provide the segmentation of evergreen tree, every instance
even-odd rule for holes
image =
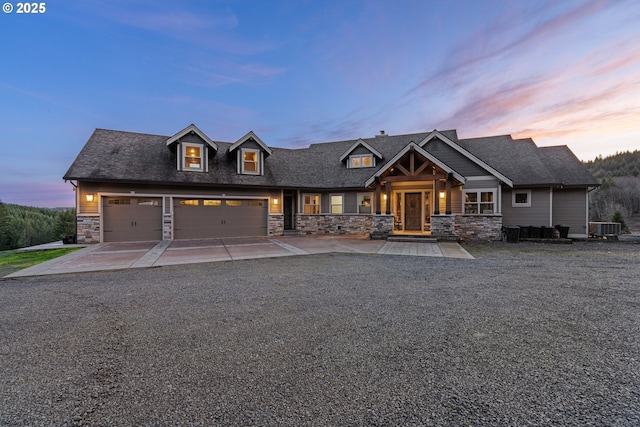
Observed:
[[[75,234],[76,230],[76,209],[68,209],[57,212],[55,219],[53,234],[59,238],[63,235],[71,234]]]
[[[616,211],[613,216],[612,218],[612,222],[620,223],[622,231],[627,232],[629,231],[627,225],[621,212],[620,211]]]

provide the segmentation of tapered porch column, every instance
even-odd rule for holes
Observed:
[[[452,211],[451,206],[451,192],[452,188],[451,181],[448,177],[446,183],[446,207],[445,214],[447,215],[451,215]]]
[[[381,185],[380,181],[378,177],[376,177],[376,215],[381,215]]]
[[[439,200],[440,195],[440,191],[439,180],[437,179],[435,180],[434,181],[434,189],[435,197],[434,210],[433,214],[436,215],[440,215],[440,198]]]
[[[390,215],[391,213],[391,183],[387,181],[386,183],[385,181],[386,197],[386,215]]]

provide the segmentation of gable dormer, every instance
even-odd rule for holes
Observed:
[[[382,160],[383,156],[376,150],[362,139],[358,139],[347,151],[340,156],[340,161],[344,163],[346,161],[347,168],[362,168],[375,167],[377,160]]]
[[[192,123],[181,131],[171,137],[167,140],[166,144],[171,150],[175,150],[177,159],[177,170],[183,171],[204,172],[208,172],[208,158],[216,153],[218,149],[217,145]]]
[[[254,175],[264,175],[264,159],[273,153],[271,149],[251,130],[244,136],[229,147],[228,154],[232,156],[236,156],[237,174]]]

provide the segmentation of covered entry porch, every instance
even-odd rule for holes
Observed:
[[[367,182],[367,186],[375,188],[375,197],[376,215],[389,215],[393,217],[392,234],[422,234],[426,235],[442,233],[441,221],[442,217],[452,217],[452,205],[461,206],[461,193],[458,188],[465,183],[465,178],[415,144],[411,143],[405,149],[392,159]]]

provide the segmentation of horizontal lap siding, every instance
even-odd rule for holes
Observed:
[[[521,191],[520,189],[516,190],[509,189],[502,191],[502,205],[503,225],[538,226],[550,226],[550,199],[549,188],[545,188],[531,189],[531,207],[512,207],[512,191]]]
[[[587,194],[586,189],[566,189],[564,190],[554,190],[553,205],[553,225],[560,224],[570,226],[569,234],[574,235],[587,235]]]

